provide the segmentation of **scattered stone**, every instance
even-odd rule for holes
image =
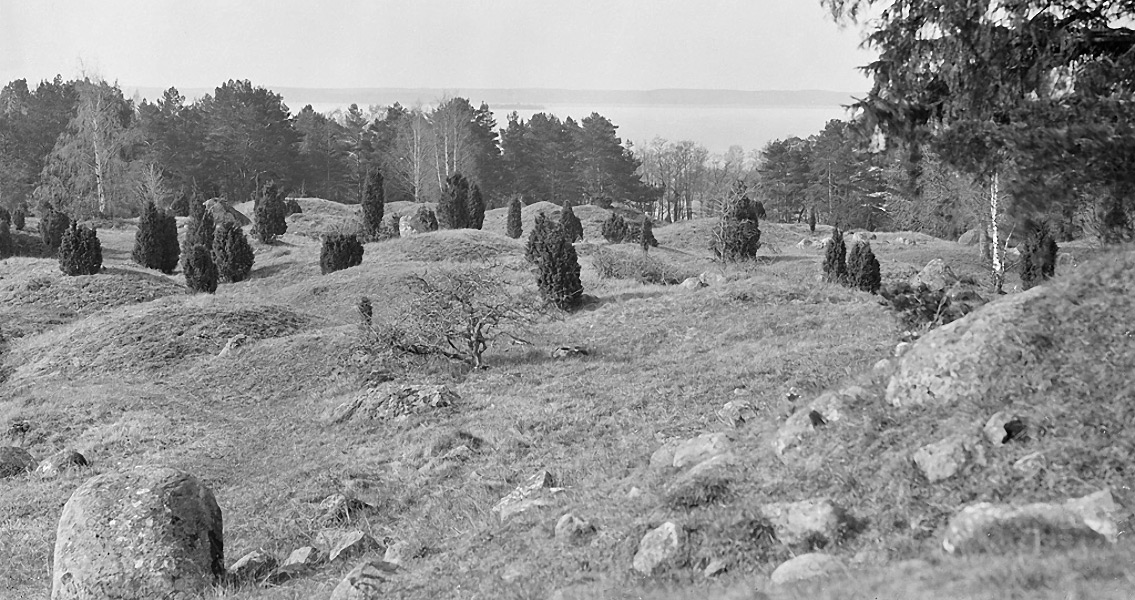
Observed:
[[[766,504],[760,507],[760,513],[772,524],[778,540],[789,545],[808,543],[821,540],[830,543],[836,541],[840,526],[839,509],[827,499],[810,499],[796,502],[782,502]]]
[[[795,245],[800,248],[809,248],[815,245],[815,242],[812,240],[807,238],[803,238]]]
[[[702,287],[707,287],[708,284],[706,284],[696,277],[689,277],[681,282],[679,285],[682,289],[693,290],[698,289]]]
[[[73,450],[64,450],[54,454],[43,461],[35,468],[35,472],[46,477],[52,477],[57,475],[64,471],[89,466],[89,463],[81,453]]]
[[[785,423],[778,430],[774,444],[775,449],[778,455],[782,456],[784,452],[796,446],[816,429],[815,420],[811,413],[818,414],[824,425],[836,422],[842,418],[845,407],[845,395],[839,392],[828,391],[822,394],[811,402],[808,406],[798,410],[789,416]]]
[[[187,473],[167,467],[146,466],[92,477],[78,488],[64,506],[57,531],[53,565],[52,599],[57,600],[83,600],[95,598],[144,599],[200,595],[225,574],[222,515],[211,490]]]
[[[555,528],[555,538],[564,542],[575,543],[579,543],[595,532],[596,528],[592,524],[585,520],[578,517],[574,514],[569,512],[561,516],[557,522]]]
[[[513,516],[532,509],[550,506],[555,502],[555,496],[564,490],[554,486],[554,480],[549,471],[543,470],[529,477],[529,478],[512,492],[500,500],[491,510],[499,516],[501,523],[503,523]]]
[[[971,229],[960,235],[956,243],[966,246],[972,246],[977,244],[980,238],[980,231],[977,229]]]
[[[582,346],[562,346],[552,350],[551,357],[554,359],[576,358],[589,355],[588,350]]]
[[[35,470],[37,466],[35,459],[25,450],[21,448],[13,446],[8,446],[4,447],[0,447],[0,478],[10,477]]]
[[[697,464],[685,473],[683,477],[694,478],[725,468],[736,463],[736,457],[732,452],[728,452],[713,456]]]
[[[958,434],[920,448],[914,453],[913,460],[919,470],[927,479],[932,484],[949,478],[957,474],[968,461],[970,453],[974,450],[975,442],[969,436]]]
[[[920,285],[926,285],[930,290],[937,291],[944,291],[958,281],[959,278],[955,275],[948,265],[940,258],[935,258],[927,263],[927,264],[910,282],[911,286],[916,287]]]
[[[1042,452],[1033,452],[1015,461],[1012,468],[1018,472],[1027,473],[1035,473],[1043,469],[1046,463]]]
[[[965,507],[950,520],[942,545],[948,553],[978,553],[988,551],[1004,551],[1008,545],[1023,544],[1031,546],[1038,543],[1047,548],[1065,548],[1074,547],[1082,543],[1097,544],[1117,541],[1121,508],[1115,502],[1109,490],[1105,489],[1081,498],[1070,499],[1061,504],[1047,503],[1036,503],[1019,506],[983,502]]]
[[[683,442],[675,449],[672,467],[679,469],[702,462],[717,455],[723,454],[729,451],[731,444],[726,434],[718,432],[699,435]]]
[[[737,428],[755,421],[757,417],[757,413],[752,402],[746,399],[738,399],[726,403],[717,413],[720,420],[730,427]]]
[[[234,563],[228,568],[227,573],[230,580],[237,583],[259,581],[269,576],[278,565],[278,560],[273,556],[261,550],[255,550],[248,553]]]
[[[399,541],[391,544],[387,547],[383,557],[384,561],[395,565],[402,566],[409,557],[411,548],[409,542],[405,541]]]
[[[426,233],[431,230],[425,219],[421,218],[424,211],[416,211],[407,215],[403,215],[399,221],[399,236],[405,237],[417,234]]]
[[[641,489],[637,487],[632,487],[627,493],[627,498],[632,500],[637,499],[643,496],[643,493]]]
[[[398,566],[382,560],[369,560],[361,563],[352,569],[336,587],[333,591],[329,600],[379,600],[384,597],[382,593],[382,585],[397,573]]]
[[[343,403],[331,410],[323,419],[325,423],[336,424],[351,421],[382,421],[405,418],[412,415],[435,411],[453,406],[460,401],[460,396],[447,385],[423,385],[386,383],[369,389],[361,393],[351,400]]]
[[[711,578],[727,571],[727,562],[719,558],[713,558],[707,565],[703,571],[703,576],[706,578]]]
[[[328,496],[320,503],[320,507],[323,511],[316,521],[317,526],[328,527],[343,523],[348,523],[355,519],[363,510],[374,508],[367,503],[340,493],[336,493]]]
[[[673,439],[665,442],[651,455],[649,462],[649,466],[651,470],[665,470],[673,468],[674,454],[678,447],[682,444],[682,440]]]
[[[314,566],[322,562],[325,554],[317,548],[312,546],[305,546],[293,550],[281,565],[281,568],[295,566],[309,567]]]
[[[217,356],[220,357],[226,357],[236,352],[240,348],[246,344],[249,338],[246,334],[238,333],[230,338]]]
[[[874,364],[872,368],[873,374],[877,376],[884,376],[892,370],[894,364],[888,359],[881,359]]]
[[[228,205],[218,197],[205,201],[204,206],[211,213],[217,227],[226,222],[232,222],[241,227],[251,224],[251,220],[242,213],[233,207]]]
[[[1024,430],[1024,422],[1019,416],[1007,411],[998,411],[987,421],[983,428],[983,435],[993,448],[999,448],[1015,438],[1020,438]]]
[[[315,543],[320,549],[326,553],[328,562],[332,562],[339,558],[350,558],[374,549],[383,549],[380,543],[367,533],[357,530],[326,529],[319,532],[316,536]]]
[[[777,585],[783,585],[805,580],[829,576],[846,571],[843,563],[836,557],[821,553],[809,553],[797,556],[779,565],[771,574],[771,582]]]
[[[685,540],[685,531],[673,522],[666,522],[647,533],[640,541],[638,550],[633,560],[633,568],[640,573],[649,576],[654,574],[656,570],[678,562],[679,557],[684,550]]]
[[[723,274],[718,272],[706,271],[698,275],[698,279],[702,284],[704,286],[718,286],[727,282],[727,277]]]
[[[901,358],[909,348],[911,344],[908,342],[899,342],[895,347],[893,354],[895,358]]]

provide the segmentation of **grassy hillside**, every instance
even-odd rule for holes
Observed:
[[[541,321],[523,333],[531,345],[502,342],[487,351],[485,371],[434,365],[411,379],[451,384],[461,397],[454,407],[407,419],[361,424],[329,424],[324,415],[365,389],[368,375],[354,306],[363,294],[374,300],[376,322],[400,320],[407,275],[473,264],[494,264],[507,279],[534,285],[520,241],[504,236],[506,208],[487,212],[484,231],[449,231],[367,244],[362,266],[320,276],[318,234],[351,224],[355,208],[301,198],[302,214],[289,217],[289,231],[272,247],[254,243],[256,261],[250,281],[221,285],[215,296],[187,295],[180,275],[165,276],[130,263],[133,226],[101,231],[106,270],[97,276],[66,278],[51,258],[14,258],[0,261],[0,425],[26,421],[31,431],[11,440],[41,459],[62,448],[78,448],[94,466],[49,479],[30,474],[0,481],[0,598],[48,598],[56,522],[69,494],[91,475],[151,462],[188,470],[211,486],[224,513],[226,563],[258,547],[281,558],[316,537],[322,498],[344,492],[373,506],[352,515],[352,524],[385,543],[406,542],[408,560],[386,592],[391,598],[753,598],[757,589],[774,598],[1129,598],[1135,586],[1135,547],[1125,536],[1117,546],[956,558],[942,554],[936,529],[949,506],[933,506],[897,525],[895,511],[912,506],[891,484],[907,476],[898,442],[925,438],[926,419],[886,424],[887,444],[849,428],[811,445],[799,463],[781,461],[772,450],[776,430],[799,405],[836,386],[860,384],[867,393],[854,423],[878,422],[885,384],[871,366],[893,354],[901,326],[871,295],[820,282],[821,249],[796,245],[809,231],[799,224],[762,223],[764,247],[754,263],[725,266],[714,263],[706,246],[711,219],[655,227],[660,246],[650,254],[687,272],[719,275],[709,287],[693,290],[599,277],[591,263],[606,210],[578,206],[586,237],[578,246],[589,303],[577,312]],[[761,503],[827,496],[848,510],[848,534],[827,549],[852,566],[843,578],[783,589],[768,584],[773,567],[807,549],[769,542],[754,511]],[[737,460],[711,478],[687,484],[648,463],[662,445],[717,430],[727,433]],[[941,257],[958,273],[983,277],[975,248],[912,234],[917,245],[887,243],[901,234],[879,234],[873,244],[885,277],[900,278]],[[683,565],[646,579],[630,567],[642,534],[665,521],[677,521],[689,532],[688,557]],[[348,561],[274,587],[218,587],[205,597],[237,600],[326,598],[352,564]],[[502,524],[490,508],[541,468],[563,489],[552,507],[522,513]],[[553,536],[557,519],[569,510],[598,528],[583,544],[564,543]],[[757,417],[739,429],[730,427],[718,415],[725,402],[749,400]],[[549,351],[563,345],[584,346],[587,356],[555,361]],[[540,209],[555,213],[559,207],[534,205],[523,210],[526,234]],[[1081,265],[1098,250],[1075,244],[1069,250]],[[707,579],[702,569],[714,559],[726,562],[726,571]],[[222,357],[217,354],[238,333],[247,343]],[[440,458],[460,443],[470,450],[455,461]],[[1049,489],[1052,499],[1072,490]],[[970,500],[984,492],[965,487]],[[1030,488],[1028,500],[1046,495]]]

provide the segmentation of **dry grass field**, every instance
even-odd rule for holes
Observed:
[[[341,491],[372,505],[352,515],[352,525],[387,543],[406,542],[409,559],[383,592],[390,598],[531,599],[561,598],[754,599],[958,598],[1119,599],[1135,598],[1135,544],[1125,535],[1117,545],[1055,552],[1037,548],[966,557],[944,555],[937,532],[946,511],[890,495],[911,468],[896,440],[918,439],[926,420],[890,424],[886,440],[866,441],[855,431],[806,449],[809,459],[788,465],[772,453],[772,436],[795,407],[786,394],[794,387],[805,401],[834,386],[858,383],[869,392],[862,422],[883,418],[885,382],[872,375],[872,364],[891,356],[901,333],[898,320],[871,295],[819,281],[822,249],[796,246],[809,233],[803,224],[761,223],[764,245],[756,262],[724,266],[713,261],[707,247],[710,219],[655,227],[660,246],[649,254],[685,272],[720,274],[708,288],[688,289],[598,277],[590,257],[606,243],[598,233],[606,210],[579,206],[586,239],[578,245],[588,303],[575,313],[545,318],[523,332],[531,345],[500,342],[487,351],[484,371],[434,365],[411,376],[414,381],[450,383],[461,398],[452,408],[390,422],[330,425],[322,416],[366,387],[356,303],[364,294],[374,301],[376,321],[397,320],[406,300],[405,275],[472,264],[495,264],[505,278],[535,286],[521,241],[505,237],[505,208],[488,211],[484,231],[450,231],[366,244],[362,266],[320,275],[318,234],[351,226],[355,207],[301,198],[302,214],[289,217],[289,231],[273,246],[254,243],[256,262],[249,281],[221,285],[215,295],[187,295],[181,275],[165,276],[130,262],[134,227],[101,229],[105,273],[71,278],[60,274],[55,259],[18,257],[0,261],[0,426],[24,420],[31,431],[12,441],[40,459],[66,447],[80,450],[94,465],[53,478],[26,475],[0,480],[0,599],[47,599],[56,523],[72,490],[94,474],[154,462],[186,470],[211,486],[224,513],[226,563],[258,548],[282,557],[314,540],[322,498]],[[761,538],[753,510],[761,503],[820,496],[836,499],[858,523],[831,551],[852,565],[842,577],[788,588],[771,585],[768,573],[801,550]],[[670,475],[648,468],[651,454],[665,443],[716,431],[728,432],[738,461],[694,490],[677,490]],[[933,258],[942,258],[958,273],[984,279],[976,248],[908,233],[917,245],[887,243],[901,234],[885,233],[872,242],[886,279],[907,276]],[[218,586],[203,597],[233,599],[326,599],[354,562],[339,562],[276,586]],[[642,534],[665,521],[679,521],[690,535],[686,564],[646,579],[630,567]],[[503,524],[490,510],[497,501],[542,468],[564,489],[553,506],[521,513]],[[598,528],[586,544],[563,543],[552,534],[558,518],[570,510]],[[759,418],[740,428],[728,427],[717,414],[726,401],[749,399]],[[969,481],[957,490],[966,502],[1008,492]],[[460,441],[472,451],[438,469],[436,458]],[[554,361],[549,351],[564,345],[583,346],[589,355]],[[1100,251],[1081,242],[1066,247],[1080,265]],[[896,525],[894,512],[914,506],[925,513]],[[708,579],[702,569],[713,559],[725,561],[727,569]],[[219,351],[237,333],[248,343],[220,358]],[[527,232],[538,207],[523,214]]]

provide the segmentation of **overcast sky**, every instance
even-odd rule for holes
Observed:
[[[761,90],[821,89],[862,93],[870,86],[855,68],[869,61],[872,55],[859,49],[859,31],[837,27],[815,0],[419,0],[415,1],[253,0],[40,0],[0,1],[0,84],[22,77],[33,83],[60,74],[69,79],[86,72],[129,87],[212,88],[228,79],[249,79],[262,86],[342,88],[356,87],[646,89],[673,88]]]

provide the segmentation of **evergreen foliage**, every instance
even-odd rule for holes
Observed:
[[[517,239],[523,234],[522,217],[522,203],[519,197],[513,197],[509,204],[507,216],[507,234],[509,238]]]
[[[634,243],[643,245],[644,223],[650,219],[644,216],[643,221],[627,223],[627,232],[623,240],[625,243]],[[659,245],[653,234],[653,228],[651,224],[645,228],[645,238],[646,242],[649,246],[656,247]]]
[[[294,198],[287,198],[284,203],[285,205],[285,217],[295,214],[302,214],[302,208],[298,202],[298,200]]]
[[[58,249],[61,241],[62,236],[70,226],[71,222],[70,218],[63,212],[52,209],[48,210],[41,219],[39,227],[42,242],[51,249]]]
[[[12,221],[12,216],[10,212],[6,209],[4,207],[0,207],[0,222],[4,222],[10,225]]]
[[[651,246],[658,246],[658,242],[654,237],[652,232],[653,228],[652,222],[649,217],[644,216],[640,226],[638,240],[641,248],[644,254],[647,253]]]
[[[389,237],[394,238],[400,237],[400,223],[401,217],[396,214],[392,214],[388,220]]]
[[[1058,247],[1049,227],[1041,225],[1030,224],[1030,231],[1021,248],[1020,275],[1023,289],[1027,290],[1053,277],[1055,273]]]
[[[827,246],[823,266],[823,275],[824,281],[834,283],[844,283],[847,274],[846,253],[846,248],[842,233],[838,227],[833,227],[831,239]]]
[[[486,208],[485,200],[479,187],[476,184],[472,185],[467,199],[466,212],[468,220],[468,228],[482,230]]]
[[[188,259],[185,264],[184,273],[187,287],[194,292],[215,293],[218,286],[218,272],[210,251],[210,250],[199,244],[190,248],[187,253]]]
[[[187,250],[197,245],[201,245],[210,249],[214,247],[215,223],[211,212],[206,209],[203,203],[193,201],[191,205],[190,217],[186,227],[185,239],[181,247]],[[182,257],[184,270],[184,262],[188,257],[188,251]]]
[[[26,211],[21,207],[16,209],[13,214],[12,225],[16,231],[23,231],[26,224]]]
[[[628,227],[624,219],[618,213],[612,212],[602,225],[602,235],[609,243],[621,243],[628,237]]]
[[[132,256],[135,262],[147,268],[157,269],[166,274],[172,274],[177,266],[179,259],[179,249],[176,220],[175,216],[159,211],[152,201],[146,203],[139,221]]]
[[[469,216],[467,211],[470,191],[468,181],[458,172],[446,179],[446,184],[444,192],[438,202],[436,215],[440,227],[446,229],[460,229],[469,227]]]
[[[220,280],[235,283],[247,279],[254,263],[254,252],[241,227],[230,221],[225,221],[217,230],[212,247],[213,260]]]
[[[180,193],[170,206],[170,212],[176,216],[181,217],[186,217],[191,216],[192,206],[194,203],[186,193]]]
[[[1099,240],[1105,244],[1112,245],[1132,241],[1135,237],[1135,230],[1128,217],[1122,199],[1113,196],[1107,203],[1099,222]]]
[[[549,219],[545,213],[539,212],[536,217],[533,228],[529,233],[526,248],[525,257],[528,262],[535,263],[539,254],[543,254],[545,250],[544,245],[553,237],[547,232],[551,229],[560,227],[559,225]]]
[[[262,243],[269,244],[273,243],[278,236],[284,234],[287,229],[286,217],[287,209],[285,202],[285,194],[274,182],[269,181],[262,187],[260,195],[254,206],[254,224],[252,232]]]
[[[743,193],[738,192],[730,195],[723,207],[722,214],[712,233],[710,248],[718,258],[727,261],[736,261],[754,258],[760,246],[759,214],[758,203],[754,203]]]
[[[560,223],[569,241],[573,243],[578,241],[582,241],[584,235],[583,226],[580,220],[575,214],[572,205],[570,201],[565,201],[561,210]]]
[[[357,266],[361,264],[364,250],[356,235],[352,234],[335,233],[323,237],[320,259],[321,270],[322,274],[326,274],[351,267]]]
[[[816,213],[814,207],[810,207],[808,215],[808,221],[809,229],[810,233],[814,234],[816,227]]]
[[[568,310],[579,305],[582,298],[582,287],[578,257],[574,247],[563,227],[548,219],[539,217],[531,235],[529,247],[532,252],[532,259],[538,270],[537,284],[542,296],[549,302],[562,310]]]
[[[881,276],[880,265],[869,243],[863,242],[853,246],[847,257],[847,282],[849,286],[874,294],[878,292],[881,285]]]
[[[375,168],[368,177],[362,202],[363,232],[369,238],[375,238],[381,231],[385,205],[384,186],[385,182],[381,173]]]
[[[14,243],[12,237],[10,226],[6,221],[0,220],[0,259],[6,258],[12,255],[14,251]]]
[[[425,206],[420,206],[417,210],[415,217],[418,221],[424,224],[426,232],[431,232],[439,230],[439,221],[434,211]]]
[[[59,251],[60,270],[68,276],[87,275],[93,275],[99,273],[102,267],[102,258],[101,245],[95,229],[73,223],[62,236]]]

